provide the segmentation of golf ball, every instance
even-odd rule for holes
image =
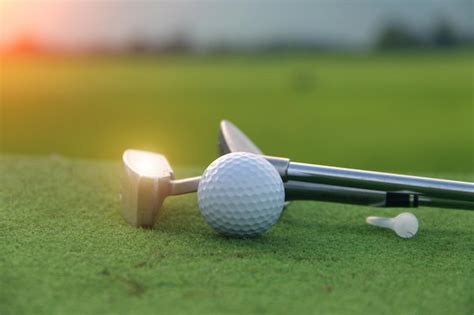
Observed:
[[[265,232],[277,221],[283,209],[285,197],[283,182],[277,170],[263,157],[248,153],[238,152],[224,155],[213,162],[205,171],[199,184],[197,195],[199,207],[204,218],[217,232],[231,236],[255,236]]]

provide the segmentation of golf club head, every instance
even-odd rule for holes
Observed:
[[[163,155],[139,150],[126,150],[123,154],[124,175],[122,181],[122,198],[123,204],[122,215],[127,222],[134,226],[147,228],[152,227],[157,217],[160,208],[164,200],[171,192],[171,182],[174,178],[173,171],[167,160]]]
[[[242,132],[239,128],[229,121],[223,119],[220,124],[219,143],[219,153],[221,156],[229,153],[236,152],[246,152],[255,154],[259,155],[263,155],[263,152]]]

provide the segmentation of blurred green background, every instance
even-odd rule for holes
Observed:
[[[473,59],[474,35],[472,2],[461,0],[442,2],[426,0],[403,2],[364,0],[350,1],[288,1],[257,3],[242,1],[209,2],[129,1],[106,2],[98,1],[53,2],[44,0],[0,0],[0,109],[1,139],[0,152],[118,160],[126,147],[153,150],[166,154],[173,165],[207,166],[216,156],[217,131],[220,119],[228,119],[242,128],[268,154],[285,156],[295,160],[332,165],[390,171],[436,173],[469,173],[474,171],[474,100]]]
[[[420,220],[420,232],[411,240],[400,239],[390,231],[367,226],[364,220],[369,215],[397,216],[402,209],[384,209],[318,202],[293,201],[272,229],[255,239],[231,239],[218,235],[200,216],[195,194],[166,199],[155,229],[143,230],[128,225],[120,215],[120,160],[123,149],[134,148],[164,152],[179,176],[197,176],[216,157],[219,120],[232,120],[268,154],[288,157],[296,161],[467,180],[474,179],[474,18],[473,1],[390,0],[274,1],[100,1],[0,0],[0,241],[0,314],[9,314],[203,314],[303,314],[473,314],[473,213],[432,208],[411,209]]]
[[[473,60],[471,50],[375,53],[368,54],[331,53],[289,53],[250,55],[199,56],[83,56],[74,58],[70,56],[9,56],[2,59],[0,90],[1,104],[2,151],[27,154],[56,154],[80,158],[119,159],[123,150],[129,148],[154,150],[166,154],[173,165],[207,165],[216,157],[218,124],[221,119],[229,119],[238,125],[268,154],[286,156],[294,160],[340,166],[396,171],[441,173],[446,172],[472,172],[474,152],[473,109]]]

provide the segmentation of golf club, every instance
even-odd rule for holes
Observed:
[[[266,156],[267,160],[274,165],[285,183],[286,200],[306,199],[383,207],[412,207],[425,206],[474,210],[474,183],[411,176],[324,166],[293,162],[285,158],[272,157]],[[219,150],[221,155],[233,152],[247,152],[257,154],[263,153],[241,130],[229,121],[223,120],[220,125]]]
[[[155,221],[161,206],[167,196],[178,195],[184,194],[196,191],[199,183],[200,177],[189,178],[178,180],[174,179],[173,171],[167,160],[163,155],[139,150],[126,150],[123,154],[124,175],[122,179],[122,199],[124,204],[122,212],[122,215],[128,223],[134,226],[145,227],[152,227]]]

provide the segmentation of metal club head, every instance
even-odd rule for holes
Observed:
[[[165,156],[157,153],[137,150],[126,150],[123,154],[124,175],[122,181],[122,196],[123,206],[122,215],[127,222],[133,226],[149,228],[153,226],[165,198],[172,195],[178,195],[196,192],[200,181],[201,176],[175,180],[173,171]]]
[[[174,178],[173,171],[164,155],[138,150],[126,150],[123,154],[124,175],[122,181],[122,196],[123,206],[122,215],[129,224],[139,227],[149,227],[153,226],[159,210],[165,198],[171,194],[171,182]]]
[[[219,151],[220,155],[223,155],[234,152],[246,152],[255,154],[259,155],[263,155],[262,151],[242,132],[239,128],[229,121],[223,119],[220,124],[219,143]]]

